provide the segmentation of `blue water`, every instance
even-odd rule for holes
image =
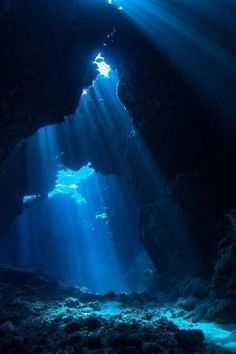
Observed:
[[[131,134],[133,128],[130,117],[116,96],[116,87],[119,79],[100,53],[96,57],[94,62],[97,66],[98,78],[94,83],[92,88],[85,89],[76,114],[65,119],[65,123],[40,129],[34,136],[28,139],[27,158],[27,190],[23,200],[24,211],[17,219],[8,238],[0,241],[0,261],[22,266],[39,268],[57,277],[67,284],[83,287],[94,293],[104,293],[110,291],[121,292],[144,291],[150,283],[144,276],[144,269],[153,267],[139,239],[138,228],[138,220],[139,214],[137,202],[134,198],[123,176],[106,175],[96,172],[95,166],[108,154],[107,143],[112,147],[110,152],[114,164],[118,165],[119,157],[123,147],[117,136],[117,124],[123,135]],[[65,153],[70,159],[70,153],[73,159],[77,149],[89,149],[92,143],[86,135],[88,121],[97,138],[95,147],[102,154],[97,161],[83,161],[75,170],[63,165],[63,160]],[[99,136],[96,119],[88,105],[93,99],[95,103],[95,107],[105,122],[103,136]],[[110,106],[104,106],[106,102],[108,94],[113,112],[111,116]],[[79,122],[83,113],[85,127]],[[97,97],[91,98],[94,93]],[[82,137],[81,130],[85,132]]]
[[[122,292],[143,291],[148,288],[152,280],[145,277],[145,269],[153,269],[153,265],[140,241],[139,228],[140,197],[143,203],[158,200],[171,222],[171,228],[179,230],[185,247],[192,250],[186,224],[179,216],[178,208],[170,197],[166,198],[167,188],[166,183],[159,168],[154,162],[139,134],[134,128],[131,117],[117,96],[117,87],[119,80],[116,72],[105,62],[102,52],[95,57],[98,73],[98,77],[91,87],[85,88],[75,114],[65,118],[65,122],[61,124],[42,128],[27,141],[27,157],[26,188],[23,200],[23,212],[17,219],[8,238],[0,240],[0,261],[18,265],[38,267],[58,277],[67,284],[81,286],[95,293],[104,293],[108,291]],[[192,264],[196,261],[197,256],[193,251],[191,255]]]

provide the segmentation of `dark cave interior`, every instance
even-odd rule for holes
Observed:
[[[0,5],[1,72],[0,89],[0,326],[0,353],[117,353],[232,353],[236,351],[236,160],[235,85],[236,26],[233,20],[236,8],[234,0],[197,1],[190,4],[184,0],[113,0],[3,0]]]

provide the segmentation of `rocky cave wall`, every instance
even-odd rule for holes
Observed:
[[[1,82],[0,86],[1,108],[0,139],[1,143],[0,158],[0,164],[1,168],[4,162],[9,155],[16,143],[34,133],[39,127],[63,121],[64,116],[74,112],[77,106],[80,95],[84,87],[90,84],[95,77],[95,70],[89,65],[106,38],[114,26],[120,26],[123,21],[119,13],[104,1],[84,0],[77,1],[73,0],[66,1],[60,0],[47,1],[43,0],[39,2],[27,0],[4,0],[0,6],[0,40],[2,48],[1,63]]]
[[[180,220],[183,215],[193,247],[197,252],[197,268],[192,268],[191,247],[186,250],[178,232],[170,227],[173,220],[167,213],[163,212],[162,203],[154,195],[153,200],[144,201],[144,206],[141,210],[140,225],[141,237],[157,267],[161,268],[161,262],[165,263],[164,281],[162,286],[173,289],[175,294],[177,284],[177,293],[182,294],[179,290],[181,281],[184,289],[184,278],[189,272],[204,279],[212,280],[209,297],[214,304],[212,314],[209,319],[235,318],[236,290],[235,247],[236,234],[235,227],[235,205],[236,197],[235,182],[236,176],[235,161],[236,157],[235,94],[235,68],[228,68],[231,72],[231,76],[227,77],[226,73],[212,63],[212,71],[215,77],[223,77],[222,87],[212,88],[212,83],[208,83],[215,98],[215,104],[211,103],[188,82],[186,76],[166,59],[166,54],[154,48],[152,44],[140,42],[138,47],[130,45],[126,53],[127,63],[119,87],[119,96],[133,117],[134,123],[141,134],[168,185],[168,191],[164,197],[165,205],[174,200],[181,211]],[[205,37],[217,42],[229,54],[236,56],[234,36],[235,26],[231,26],[230,35],[216,24],[209,28],[208,19],[201,19],[200,26],[205,27]],[[199,75],[204,81],[204,74],[200,70]],[[227,9],[221,7],[221,12]]]
[[[0,42],[2,46],[1,63],[0,98],[0,168],[2,172],[0,187],[0,231],[1,237],[7,235],[12,222],[20,213],[22,209],[22,199],[25,194],[30,194],[29,187],[27,191],[24,163],[16,163],[15,167],[5,163],[8,158],[14,159],[14,154],[19,155],[19,161],[24,159],[23,142],[17,147],[17,143],[33,134],[42,126],[63,122],[65,116],[71,114],[76,110],[83,88],[91,84],[96,75],[96,70],[91,64],[106,39],[107,34],[111,33],[114,27],[122,27],[124,20],[119,12],[104,1],[86,0],[72,0],[68,1],[60,0],[49,1],[15,0],[4,0],[0,5]],[[37,193],[40,189],[38,180],[32,189]]]
[[[170,193],[182,208],[187,218],[192,237],[202,253],[202,260],[211,270],[215,257],[218,243],[230,227],[231,223],[226,214],[235,207],[235,170],[234,163],[236,154],[235,137],[235,130],[228,131],[217,125],[217,112],[207,106],[199,96],[183,79],[180,73],[172,68],[163,56],[151,48],[147,55],[147,50],[139,52],[133,59],[129,71],[121,81],[119,88],[119,94],[126,107],[130,111],[135,123],[168,183]],[[224,121],[223,113],[220,118]]]
[[[117,66],[121,79],[118,92],[121,99],[131,114],[135,125],[144,140],[167,182],[168,189],[164,195],[165,204],[175,200],[185,221],[191,241],[199,256],[199,266],[195,274],[210,280],[213,272],[213,289],[214,297],[220,296],[231,300],[235,295],[235,230],[234,218],[231,210],[235,208],[236,193],[235,186],[236,171],[234,166],[236,154],[235,129],[228,129],[225,118],[233,120],[234,107],[223,103],[220,111],[209,105],[184,79],[182,75],[151,42],[142,35],[119,13],[103,3],[96,5],[87,1],[81,1],[79,6],[75,1],[32,2],[28,0],[20,1],[3,1],[1,8],[1,42],[4,49],[1,62],[1,127],[0,132],[1,151],[0,160],[2,166],[17,142],[33,133],[41,126],[62,121],[64,116],[74,112],[83,87],[90,84],[94,76],[94,71],[90,71],[88,64],[108,33],[114,27],[119,28],[115,43],[105,50],[107,57]],[[154,263],[160,269],[163,249],[169,248],[165,255],[163,271],[169,287],[176,283],[177,274],[170,271],[179,267],[181,277],[189,267],[190,247],[187,251],[181,246],[176,246],[181,237],[170,228],[171,218],[160,209],[161,201],[147,193],[139,178],[135,180],[131,176],[130,180],[141,204],[140,227],[141,237]],[[23,173],[24,162],[15,165],[14,173],[6,166],[1,178],[1,222],[2,232],[6,234],[10,222],[20,213],[23,192],[25,192]],[[5,208],[6,192],[6,180],[14,182],[17,176],[22,176],[14,193],[8,189],[9,208]],[[67,164],[77,168],[84,159],[77,154],[78,163],[75,155]],[[130,172],[137,166],[132,164],[132,155],[136,150],[130,150]],[[228,47],[233,51],[232,38],[228,36]],[[24,148],[20,146],[18,154],[22,156]],[[175,254],[168,251],[173,249],[173,243],[176,248]],[[106,167],[101,162],[101,170]]]

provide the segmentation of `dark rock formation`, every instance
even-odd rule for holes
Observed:
[[[226,233],[229,227],[223,215],[235,204],[235,170],[233,161],[236,155],[235,130],[228,134],[216,124],[216,113],[206,107],[201,99],[159,52],[149,48],[149,53],[145,50],[136,51],[128,75],[122,79],[119,89],[120,97],[132,115],[135,123],[167,181],[172,194],[185,213],[193,242],[203,254],[203,258],[207,268],[212,269],[214,262],[218,243]]]
[[[177,332],[176,336],[177,342],[187,350],[189,351],[193,350],[193,347],[201,347],[203,343],[204,339],[204,335],[203,335],[202,331],[198,330],[187,331],[185,330],[181,330]]]
[[[0,174],[0,238],[8,234],[13,220],[21,213],[22,209],[22,201],[24,193],[25,187],[25,172],[26,168],[25,149],[26,147],[24,143],[20,143],[14,150],[11,154]]]
[[[94,70],[91,71],[90,66],[97,48],[101,48],[107,34],[111,32],[114,26],[122,24],[120,13],[103,1],[86,0],[78,1],[72,0],[66,1],[60,0],[46,1],[16,0],[10,1],[4,0],[0,6],[0,40],[2,48],[1,63],[1,81],[0,92],[1,112],[0,139],[1,143],[0,152],[0,163],[1,167],[17,142],[33,133],[41,126],[62,121],[65,115],[72,113],[76,109],[82,89],[90,84],[95,76]]]
[[[130,45],[126,52],[128,69],[125,67],[124,71],[119,87],[119,96],[131,114],[135,125],[143,138],[167,183],[168,192],[166,196],[180,208],[188,236],[189,241],[188,250],[181,249],[184,245],[177,229],[173,230],[171,226],[173,218],[169,221],[168,213],[163,212],[163,202],[153,194],[153,200],[148,199],[149,205],[144,207],[144,211],[141,215],[141,237],[157,267],[175,272],[182,263],[187,273],[193,267],[189,259],[191,252],[191,246],[195,248],[198,266],[195,270],[195,274],[210,280],[217,258],[219,244],[229,232],[231,227],[226,215],[231,208],[235,207],[236,193],[235,184],[236,174],[235,165],[236,149],[235,138],[236,134],[235,125],[235,106],[232,99],[228,101],[225,96],[233,98],[235,91],[230,83],[231,78],[235,77],[233,68],[229,68],[232,74],[230,79],[225,78],[222,87],[218,87],[214,93],[217,100],[221,100],[219,110],[217,104],[213,107],[186,79],[166,58],[162,52],[147,42],[143,45],[142,40],[138,47]],[[226,37],[230,40],[223,44],[218,37],[211,38],[222,45],[229,54],[235,53],[232,34],[234,30],[231,25],[231,36]],[[206,39],[210,36],[207,24],[205,30]],[[215,76],[223,74],[215,66]],[[171,282],[170,276],[164,278],[173,285],[177,281]],[[215,24],[215,34],[220,30]],[[162,207],[155,206],[157,201]],[[231,254],[232,243],[229,248]],[[198,73],[203,76],[203,71]],[[222,263],[222,252],[220,256]],[[222,28],[222,37],[224,32]]]
[[[225,323],[234,322],[236,317],[236,240],[235,223],[234,225],[235,217],[235,211],[231,213],[230,218],[232,218],[232,228],[228,235],[220,242],[218,249],[218,255],[216,264],[213,272],[212,283],[212,289],[210,294],[211,304],[207,312],[206,317],[210,320],[216,320]]]

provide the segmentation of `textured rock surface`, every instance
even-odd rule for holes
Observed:
[[[228,134],[221,127],[217,127],[215,112],[205,106],[198,95],[185,83],[183,79],[159,53],[149,48],[150,54],[145,51],[135,52],[136,56],[133,61],[128,75],[122,79],[119,89],[120,97],[132,115],[135,123],[155,159],[163,175],[167,180],[171,194],[183,210],[192,239],[206,265],[205,270],[210,274],[214,264],[218,243],[228,231],[228,224],[223,215],[233,207],[235,200],[235,170],[233,162],[236,156],[235,135],[234,131]]]
[[[232,228],[228,235],[220,242],[218,250],[218,256],[216,264],[213,272],[212,283],[212,289],[210,293],[210,296],[212,304],[207,312],[206,317],[213,320],[217,319],[219,321],[226,323],[235,320],[236,316],[236,240],[235,217],[235,211],[233,211],[230,216],[232,223]]]
[[[192,273],[210,281],[216,263],[218,268],[224,257],[222,253],[227,252],[231,275],[236,269],[232,258],[233,252],[230,245],[226,252],[219,244],[230,233],[231,225],[226,215],[235,205],[236,196],[235,181],[235,159],[236,153],[234,116],[235,108],[233,101],[229,102],[224,96],[231,97],[236,92],[231,87],[218,96],[218,100],[222,100],[222,111],[208,104],[184,79],[180,72],[174,68],[164,55],[148,43],[143,47],[140,41],[139,50],[130,46],[128,68],[121,80],[119,91],[120,97],[131,114],[135,124],[156,162],[162,176],[167,181],[167,199],[176,204],[180,211],[180,217],[179,221],[184,220],[185,229],[188,235],[189,244],[182,242],[177,228],[170,230],[173,223],[173,218],[163,211],[163,201],[153,194],[153,199],[146,199],[139,185],[136,185],[136,193],[143,198],[144,207],[141,216],[141,238],[148,250],[154,262],[161,272],[172,271],[172,276],[164,279],[171,284],[171,289],[179,280],[175,276],[183,265],[185,275]],[[235,48],[230,35],[227,43],[222,44],[228,52],[235,53]],[[195,260],[188,261],[192,253],[192,246],[196,250],[197,268],[193,264]],[[231,291],[231,298],[235,300],[235,294]]]
[[[124,294],[117,295],[109,293],[102,296],[86,293],[77,288],[65,288],[52,278],[40,271],[27,270],[16,268],[11,268],[0,265],[0,272],[1,305],[0,314],[0,350],[4,353],[49,353],[53,352],[64,353],[123,353],[180,353],[192,352],[203,353],[230,353],[224,349],[205,343],[203,333],[198,330],[182,330],[162,316],[157,305],[158,301],[146,294],[134,294],[129,296]]]

